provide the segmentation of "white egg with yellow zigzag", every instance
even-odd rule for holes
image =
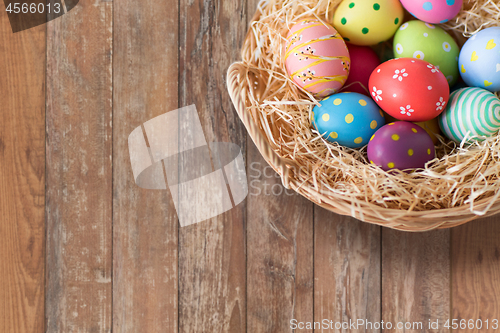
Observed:
[[[451,94],[449,103],[446,109],[439,117],[439,124],[443,133],[449,138],[455,142],[460,143],[467,137],[467,142],[479,141],[483,141],[486,137],[490,137],[498,133],[500,129],[500,100],[493,93],[481,88],[471,87],[457,90]]]

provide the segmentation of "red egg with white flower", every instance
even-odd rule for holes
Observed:
[[[375,102],[386,112],[390,115],[399,120],[414,122],[424,122],[435,118],[444,111],[449,100],[449,86],[446,78],[437,67],[425,61],[411,58],[401,58],[387,61],[376,68],[370,77],[369,84],[370,93]]]

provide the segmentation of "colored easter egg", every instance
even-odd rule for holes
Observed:
[[[334,15],[333,25],[345,39],[347,41],[353,44],[360,45],[374,45],[387,40],[392,37],[403,20],[404,12],[400,2],[397,0],[344,0],[339,5]]]
[[[368,97],[359,93],[349,92],[332,95],[321,101],[321,106],[315,106],[313,110],[313,124],[317,131],[326,139],[331,142],[336,142],[341,145],[351,148],[357,148],[365,146],[371,137],[379,128],[385,124],[383,113],[373,101]]]
[[[400,120],[415,122],[422,122],[435,118],[444,110],[449,98],[449,88],[448,83],[444,75],[433,65],[425,61],[411,58],[400,58],[385,62],[379,66],[372,74],[369,81],[370,92],[373,98],[380,107],[386,112],[392,116]]]
[[[438,118],[434,118],[425,122],[418,122],[412,123],[419,126],[427,132],[431,138],[434,144],[436,145],[439,141],[436,135],[442,134],[441,133],[439,125]],[[390,123],[400,121],[395,118],[387,114],[385,114],[386,123]]]
[[[289,32],[285,52],[285,65],[288,73],[295,83],[307,91],[318,97],[324,97],[337,92],[344,84],[348,77],[350,64],[350,57],[345,42],[338,32],[331,26],[317,19],[305,19],[296,23]]]
[[[414,124],[418,125],[422,128],[428,133],[432,140],[435,145],[439,142],[439,141],[436,135],[438,135],[442,134],[439,125],[438,117],[434,118],[425,122],[417,122]]]
[[[368,145],[367,153],[371,164],[377,165],[386,171],[394,169],[403,170],[421,168],[425,168],[425,164],[435,158],[435,149],[432,140],[426,131],[419,126],[406,121],[400,121],[386,125],[379,129],[371,139]]]
[[[473,87],[456,90],[451,94],[449,105],[439,118],[439,124],[444,134],[450,139],[460,144],[466,136],[468,142],[477,141],[481,141],[488,137],[496,134],[500,129],[500,100],[492,93],[481,88]]]
[[[463,0],[401,0],[401,2],[406,9],[415,17],[422,21],[435,24],[444,23],[454,18],[461,11]]]
[[[470,86],[483,88],[493,92],[500,91],[500,27],[492,27],[483,30],[471,37],[464,45],[460,53],[459,59],[460,73],[464,81]]]
[[[394,36],[394,53],[396,58],[412,58],[424,60],[436,66],[445,76],[450,86],[454,85],[459,77],[458,66],[458,58],[460,50],[456,42],[448,33],[438,26],[416,20],[403,23]]]
[[[349,76],[344,87],[346,91],[355,92],[367,95],[369,95],[368,86],[369,78],[374,69],[380,64],[377,54],[369,46],[359,46],[347,43],[347,46],[350,54],[351,64]]]

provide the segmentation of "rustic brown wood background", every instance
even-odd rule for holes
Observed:
[[[225,73],[230,63],[239,59],[239,50],[258,0],[120,0],[82,0],[72,11],[48,24],[13,34],[4,7],[0,6],[0,198],[0,332],[291,332],[290,320],[306,321],[363,319],[386,322],[461,319],[500,319],[500,217],[490,218],[449,230],[413,234],[384,229],[324,211],[301,197],[284,191],[253,145],[232,106],[226,90]],[[146,191],[135,186],[128,156],[127,137],[134,128],[157,115],[191,104],[197,105],[207,141],[234,141],[245,152],[251,195],[236,208],[218,218],[181,229],[168,191]],[[424,332],[450,331],[442,327]],[[490,329],[462,331],[494,332]]]

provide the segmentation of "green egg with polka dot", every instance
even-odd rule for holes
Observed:
[[[399,0],[345,0],[340,3],[334,15],[333,24],[337,31],[347,40],[351,43],[357,45],[375,45],[391,38],[394,34],[402,22],[404,13],[403,8]]]
[[[370,98],[362,94],[351,92],[346,92],[333,95],[321,101],[320,105],[313,108],[313,126],[315,130],[330,142],[351,148],[359,148],[367,145],[370,139],[380,127],[386,123],[383,114],[375,102]]]
[[[457,44],[449,34],[441,28],[437,26],[417,20],[413,20],[405,23],[399,28],[395,35],[393,44],[394,52],[396,58],[414,58],[427,61],[437,67],[445,76],[450,86],[452,86],[457,82],[459,75],[458,59],[460,50]]]

